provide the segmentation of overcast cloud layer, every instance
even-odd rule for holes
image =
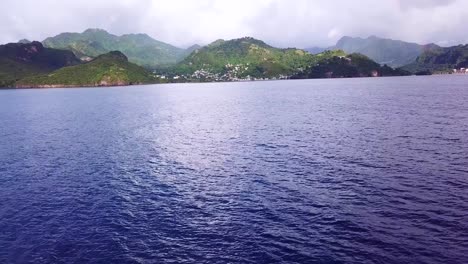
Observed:
[[[447,46],[468,42],[468,0],[300,0],[137,0],[40,0],[1,0],[0,5],[3,14],[0,18],[0,43],[13,42],[23,38],[42,41],[44,38],[64,32],[81,32],[88,28],[103,28],[114,34],[137,33],[145,33],[159,40],[183,47],[196,43],[206,44],[220,38],[227,39],[249,36],[259,38],[270,44],[281,47],[296,47],[331,46],[343,35],[366,37],[372,35],[421,43],[433,42]]]

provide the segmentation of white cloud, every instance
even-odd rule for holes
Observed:
[[[465,26],[468,15],[468,0],[362,0],[358,1],[338,0],[200,0],[82,0],[78,1],[56,0],[2,0],[2,9],[6,15],[0,17],[0,42],[10,42],[25,38],[39,40],[64,32],[80,32],[88,28],[103,28],[115,34],[134,33],[147,33],[157,39],[181,46],[186,46],[196,43],[206,44],[219,38],[230,39],[249,35],[262,39],[271,44],[284,47],[291,46],[303,47],[332,45],[341,35],[362,36],[375,35],[423,43],[431,42],[456,44],[466,42]]]

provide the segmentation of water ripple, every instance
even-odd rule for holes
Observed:
[[[362,79],[148,86],[131,88],[24,90],[0,90],[0,263],[334,263],[467,263],[468,233],[468,138],[467,78],[439,77]]]

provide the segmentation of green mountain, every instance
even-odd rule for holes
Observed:
[[[257,39],[247,37],[228,41],[222,40],[216,41],[209,45],[196,50],[174,68],[174,73],[183,80],[220,81],[226,81],[247,79],[282,78],[329,78],[352,77],[392,76],[409,75],[408,71],[396,70],[388,66],[382,66],[364,55],[358,54],[347,55],[343,50],[332,50],[313,55],[303,50],[295,49],[281,49],[272,47]]]
[[[378,63],[382,65],[386,64],[393,67],[399,67],[411,63],[426,50],[430,50],[438,48],[436,44],[422,45],[396,40],[380,38],[373,36],[366,38],[354,38],[345,36],[339,40],[335,46],[328,48],[334,50],[342,50],[349,54],[354,53],[359,53],[365,55]]]
[[[345,55],[343,51],[334,52],[329,51],[316,55],[319,57],[323,57],[317,64],[311,65],[301,72],[291,77],[293,79],[330,78],[341,78],[364,77],[395,76],[409,75],[409,73],[399,69],[394,69],[386,65],[382,66],[364,55],[355,53],[347,55]]]
[[[107,86],[152,83],[160,81],[172,82],[195,81],[229,81],[259,79],[314,78],[328,78],[407,75],[403,69],[395,70],[388,66],[382,66],[364,55],[356,54],[347,55],[343,50],[332,50],[313,55],[303,50],[291,48],[283,49],[273,47],[260,40],[248,37],[230,40],[218,40],[205,47],[196,45],[184,50],[159,42],[143,34],[131,34],[118,37],[101,30],[94,29],[80,33],[64,33],[43,42],[49,46],[72,49],[73,51],[46,48],[39,42],[28,43],[24,41],[0,46],[0,86],[35,87]],[[167,55],[176,49],[180,57],[187,56],[182,61],[171,67],[158,68],[158,75],[153,75],[141,66],[137,66],[134,62],[144,65],[144,60],[150,60],[151,56],[162,56],[161,50],[165,50]],[[436,55],[453,58],[456,65],[466,65],[466,53],[463,53],[464,45],[454,49],[434,48],[418,58],[419,63],[439,63],[440,59],[429,59]],[[74,54],[79,54],[86,64],[79,60]],[[108,52],[113,46],[121,50]]]
[[[23,78],[40,74],[48,73],[63,67],[79,64],[80,62],[72,52],[68,51],[46,48],[39,42],[31,42],[29,43],[11,43],[4,45],[0,45],[0,87],[12,86],[16,81]]]
[[[152,83],[156,82],[155,78],[146,69],[129,62],[125,55],[118,51],[114,51],[109,53],[101,55],[89,62],[82,64],[63,68],[48,74],[41,75],[24,78],[16,83],[16,87],[20,88],[33,87],[76,87],[99,86],[115,86]]]
[[[109,33],[101,29],[89,29],[81,33],[63,33],[56,36],[48,38],[43,41],[44,46],[52,48],[70,50],[77,56],[83,60],[87,60],[112,51],[118,50],[125,54],[129,59],[129,61],[144,67],[151,68],[158,68],[173,65],[182,60],[189,53],[185,50],[163,42],[158,41],[145,34],[129,34],[118,36]]]
[[[402,69],[418,74],[428,74],[442,72],[451,72],[453,69],[468,68],[468,45],[457,45],[459,46],[441,48],[441,47],[427,51],[421,54],[414,62],[402,67]]]
[[[186,57],[192,53],[192,52],[197,50],[203,47],[197,44],[196,44],[191,46],[185,50],[186,56],[184,57]]]
[[[225,75],[231,78],[242,78],[251,77],[255,78],[274,77],[278,77],[282,75],[290,75],[305,67],[314,61],[314,57],[303,50],[295,49],[279,49],[268,45],[262,41],[248,37],[228,41],[222,40],[218,40],[205,47],[198,48],[173,69],[180,74],[192,74],[197,71],[201,71],[207,74]]]

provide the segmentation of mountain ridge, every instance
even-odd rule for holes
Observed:
[[[372,35],[366,38],[345,36],[344,36],[338,40],[335,45],[324,49],[327,50],[344,50],[347,54],[356,53],[360,53],[368,57],[382,65],[386,64],[392,67],[400,67],[406,65],[415,61],[417,57],[427,50],[439,48],[436,44],[430,43],[432,44],[420,45],[420,44],[387,38],[383,38]],[[320,51],[321,48],[316,47],[308,49],[312,52]]]
[[[70,50],[78,57],[84,60],[89,60],[99,55],[107,53],[114,50],[118,50],[125,54],[131,62],[147,68],[157,68],[175,64],[183,59],[187,54],[186,50],[155,39],[144,33],[136,33],[126,34],[119,36],[110,33],[102,29],[92,28],[86,30],[81,33],[75,33],[67,32],[59,34],[53,37],[46,38],[43,42],[44,46],[52,48]]]
[[[447,72],[454,67],[466,67],[468,63],[468,45],[448,48],[442,48],[434,44],[421,45],[371,36],[365,39],[361,38],[344,37],[336,44],[350,50],[367,48],[361,43],[370,41],[370,46],[375,47],[377,42],[377,54],[389,44],[388,50],[411,47],[410,51],[423,51],[415,60],[400,69],[396,69],[375,61],[364,54],[348,52],[335,48],[315,54],[296,48],[279,48],[271,46],[264,41],[250,37],[245,37],[227,40],[219,39],[205,46],[194,45],[186,49],[179,49],[180,61],[155,69],[151,74],[147,69],[152,67],[136,61],[138,57],[153,58],[151,50],[159,52],[176,47],[169,44],[158,41],[144,33],[128,34],[117,36],[100,29],[88,29],[81,33],[63,33],[45,40],[46,46],[36,41],[31,42],[24,40],[19,43],[0,45],[0,86],[10,86],[16,83],[18,87],[94,86],[127,85],[145,83],[193,81],[230,81],[301,78],[331,78],[392,76],[414,74],[419,74],[422,70],[426,73],[441,71]],[[65,50],[46,47],[68,45]],[[412,53],[399,51],[398,55],[405,54],[415,55]],[[80,61],[75,54],[81,55]],[[135,64],[144,65],[145,69]]]
[[[454,70],[464,68],[468,68],[468,44],[466,45],[461,45],[449,47],[441,47],[434,49],[428,50],[424,52],[413,62],[409,64],[402,67],[402,69],[406,70],[419,75],[438,73],[450,73]]]

